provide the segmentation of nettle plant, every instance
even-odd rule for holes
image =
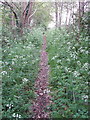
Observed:
[[[84,33],[81,34],[78,40],[76,40],[75,33],[72,32],[72,31],[68,33],[63,29],[64,30],[60,30],[56,29],[58,30],[52,30],[47,33],[48,39],[48,46],[47,50],[49,55],[49,64],[51,69],[50,70],[50,83],[52,100],[51,109],[52,110],[51,115],[52,118],[60,118],[64,117],[69,118],[88,118],[88,81],[89,75],[88,64],[89,66],[88,59],[88,41],[89,37],[88,36],[84,36]]]
[[[20,118],[28,118],[32,117],[33,113],[31,111],[32,102],[35,97],[34,92],[34,83],[38,73],[39,64],[39,60],[41,44],[42,43],[40,40],[42,36],[42,33],[40,29],[34,29],[34,30],[26,32],[27,33],[23,36],[19,38],[19,36],[15,37],[17,38],[10,39],[10,35],[6,36],[3,36],[3,39],[1,39],[6,41],[6,43],[4,42],[2,49],[2,73],[1,71],[2,79],[2,90],[3,88],[2,95],[3,95],[2,100],[2,106],[3,108],[2,113],[2,117],[5,118],[11,118],[15,117]]]

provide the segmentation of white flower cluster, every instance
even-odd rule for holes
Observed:
[[[81,47],[80,46],[79,51],[82,53],[86,52],[85,48]]]
[[[65,71],[70,73],[70,71],[71,73],[70,68],[65,67]]]
[[[29,80],[26,78],[24,78],[22,79],[23,83],[27,82]]]
[[[82,68],[87,71],[88,71],[89,67],[89,63],[85,63]]]
[[[72,43],[68,42],[67,45],[70,45]]]
[[[3,75],[7,74],[7,71],[2,71],[1,74]]]
[[[21,118],[21,115],[15,113],[14,112],[12,116],[14,117]]]
[[[77,77],[81,74],[77,71],[74,71],[73,74],[74,77]]]
[[[70,62],[70,59],[69,58],[65,60],[69,61],[67,62]]]
[[[88,95],[84,95],[83,94],[82,99],[85,100],[86,103],[88,100]]]
[[[79,61],[76,62],[78,63],[76,64],[81,65],[81,62]]]
[[[50,60],[55,60],[58,56],[57,54],[56,56],[55,56]]]
[[[10,110],[12,106],[13,108],[13,104],[7,104],[6,106],[9,107]]]
[[[61,61],[62,60],[57,60],[57,63],[60,63]]]
[[[76,59],[77,59],[77,53],[75,51],[74,53],[70,53],[71,58]]]

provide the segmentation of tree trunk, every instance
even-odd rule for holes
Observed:
[[[58,5],[56,1],[55,4],[55,8],[56,20],[56,29],[58,26]]]
[[[79,9],[78,22],[78,27],[80,32],[81,24],[81,9],[80,4],[81,6],[80,1],[80,0],[79,1]]]
[[[69,13],[68,5],[68,1],[67,4],[67,14],[65,24],[67,28],[68,25],[68,11]]]
[[[60,2],[59,6],[60,4],[59,9],[60,9],[59,12],[59,28],[61,28],[62,16],[63,4],[63,2]]]

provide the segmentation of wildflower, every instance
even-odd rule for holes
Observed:
[[[1,74],[3,75],[7,74],[7,71],[2,71]]]
[[[67,61],[70,62],[70,59],[68,57]]]
[[[76,64],[81,65],[81,62],[79,61],[76,62],[78,63]]]
[[[58,56],[54,56],[51,60],[55,60]]]
[[[84,95],[83,94],[82,99],[85,100],[86,103],[88,99],[88,95]]]
[[[86,70],[86,72],[89,68],[89,63],[85,63],[82,68]]]
[[[29,80],[26,78],[24,78],[22,79],[23,83],[27,82]]]
[[[81,74],[77,71],[74,71],[73,73],[74,77],[77,77]]]

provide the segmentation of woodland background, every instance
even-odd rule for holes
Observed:
[[[49,59],[48,63],[50,66],[49,84],[50,94],[52,97],[53,104],[50,104],[48,107],[49,110],[46,112],[50,112],[50,118],[89,118],[89,110],[88,106],[89,100],[89,74],[90,76],[89,67],[89,50],[90,28],[90,1],[86,0],[80,1],[64,2],[61,0],[56,0],[53,2],[36,2],[35,0],[31,0],[22,2],[17,2],[2,0],[4,1],[0,1],[0,26],[1,54],[0,66],[1,70],[0,76],[2,76],[2,91],[2,107],[2,118],[32,118],[33,114],[31,108],[33,100],[37,97],[34,95],[35,88],[33,87],[38,74],[39,68],[40,52],[42,43],[43,31],[47,37],[47,50]]]

